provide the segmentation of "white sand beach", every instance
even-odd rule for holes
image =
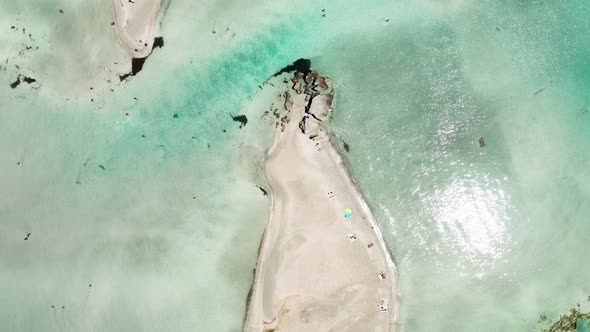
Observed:
[[[291,110],[283,130],[278,130],[274,144],[268,154],[265,169],[272,195],[271,214],[262,243],[244,330],[253,332],[292,331],[393,331],[397,317],[396,280],[394,265],[383,242],[374,218],[347,172],[338,153],[315,117],[325,122],[331,112],[332,94],[323,94],[314,98],[309,111],[315,116],[306,116],[305,135],[300,128],[300,121],[305,115],[306,94],[297,94],[291,89],[292,100],[284,103]],[[312,82],[301,80],[302,88],[316,95],[316,88],[324,86],[322,77]],[[352,210],[352,216],[346,217],[347,209]]]
[[[154,39],[159,30],[158,18],[162,3],[162,0],[113,0],[113,5],[115,20],[115,28],[118,39],[129,55],[135,58],[142,58],[148,56],[151,52]]]

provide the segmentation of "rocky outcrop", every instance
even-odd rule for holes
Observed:
[[[292,80],[293,84],[292,89],[299,94],[304,93],[306,105],[305,108],[305,114],[303,118],[299,120],[299,127],[302,133],[310,135],[312,137],[318,134],[322,122],[328,118],[332,111],[333,93],[331,80],[329,78],[319,75],[317,71],[312,70],[305,74],[301,72],[296,72]]]

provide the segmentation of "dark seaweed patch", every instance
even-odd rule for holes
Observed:
[[[23,81],[26,83],[30,84],[36,82],[36,79],[29,77],[25,76],[21,76],[23,77]]]
[[[130,76],[132,76],[131,73],[125,73],[127,74],[119,75],[120,81],[124,81],[126,79]]]
[[[306,75],[310,72],[311,68],[311,60],[302,58],[300,58],[291,64],[283,68],[271,76],[274,77],[278,76],[284,73],[288,73],[290,72],[297,71],[301,72],[305,75]]]
[[[142,69],[147,58],[147,57],[143,58],[133,58],[132,61],[132,68],[131,73],[133,76],[140,72]]]
[[[267,196],[268,194],[268,193],[263,187],[257,186],[260,191],[262,192],[263,196]]]
[[[130,73],[126,73],[122,75],[119,75],[120,81],[124,81],[126,79],[131,76],[134,76],[142,70],[146,60],[151,54],[156,47],[161,48],[164,46],[164,41],[163,37],[156,37],[155,36],[153,45],[152,50],[146,57],[142,58],[132,58],[132,66],[131,71]]]
[[[343,141],[342,143],[343,143],[344,150],[348,153],[350,150],[350,145],[347,143]]]
[[[10,86],[13,90],[14,89],[19,86],[22,82],[29,84],[31,84],[37,81],[36,79],[23,75],[19,74],[17,77],[16,81],[10,84]]]
[[[240,115],[236,116],[232,116],[233,121],[240,122],[240,128],[244,127],[247,123],[248,121],[247,117],[244,115]]]
[[[142,70],[147,57],[143,58],[132,58],[132,68],[130,73],[122,74],[124,75],[119,75],[120,81],[124,81],[126,79],[130,76],[134,76]]]
[[[21,83],[20,76],[18,76],[15,82],[11,83],[10,86],[13,90],[14,89]]]
[[[157,48],[163,48],[164,46],[164,38],[162,37],[155,37],[154,40],[152,49]]]

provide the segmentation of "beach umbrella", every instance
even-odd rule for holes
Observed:
[[[352,216],[352,209],[348,208],[345,209],[345,215],[343,215],[347,218],[351,218]]]

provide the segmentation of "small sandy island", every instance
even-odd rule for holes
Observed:
[[[331,113],[333,96],[330,80],[312,71],[307,73],[296,72],[290,90],[285,93],[285,115],[277,118],[277,132],[274,143],[267,156],[265,172],[272,194],[271,215],[262,242],[252,291],[249,300],[244,330],[251,332],[308,331],[388,331],[394,331],[397,314],[396,281],[394,266],[373,216],[346,170],[338,153],[330,141],[323,127]]]
[[[113,0],[113,4],[116,34],[120,42],[132,58],[145,58],[150,54],[154,40],[159,28],[158,22],[162,4],[162,0]]]

